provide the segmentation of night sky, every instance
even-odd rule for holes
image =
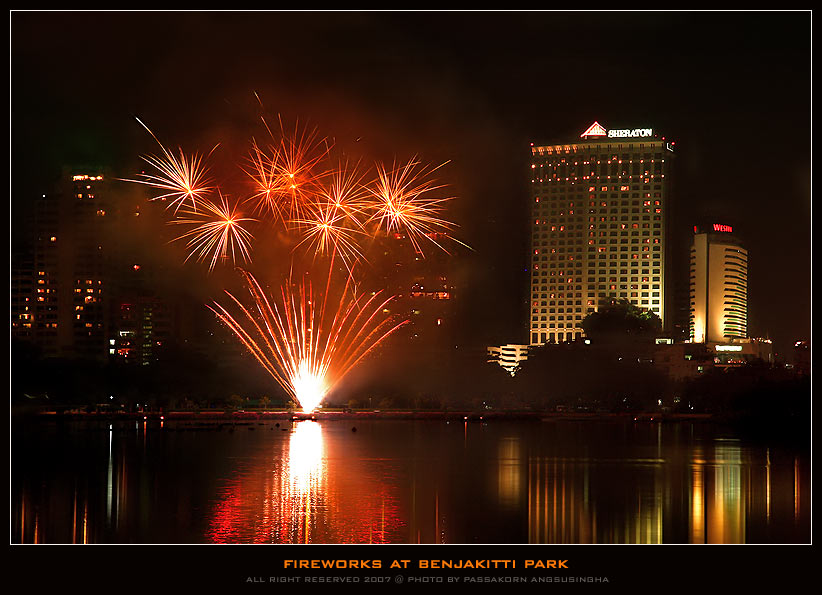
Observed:
[[[102,165],[127,178],[140,169],[139,156],[157,148],[133,117],[140,116],[169,146],[206,151],[217,142],[242,147],[259,124],[255,92],[269,111],[308,122],[343,146],[357,147],[373,158],[406,160],[415,154],[430,162],[451,161],[440,176],[454,195],[452,218],[461,225],[456,235],[476,250],[456,255],[467,341],[485,345],[526,341],[529,144],[576,139],[595,119],[608,128],[652,127],[677,143],[675,183],[677,258],[687,254],[688,232],[699,219],[731,224],[749,247],[749,334],[774,338],[778,352],[810,334],[811,255],[811,13],[807,12],[460,12],[230,13],[108,12],[11,12],[11,240],[31,201],[55,180],[63,165]]]

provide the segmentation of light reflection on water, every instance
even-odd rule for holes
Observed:
[[[810,535],[809,456],[801,449],[772,444],[755,444],[703,424],[532,423],[360,422],[305,422],[290,424],[195,424],[187,422],[37,425],[13,434],[12,469],[12,542],[34,543],[650,543],[807,543]]]
[[[206,536],[208,541],[219,543],[377,543],[402,540],[397,532],[403,524],[397,515],[397,505],[389,484],[376,477],[355,458],[339,457],[339,451],[346,448],[340,443],[341,435],[331,435],[326,442],[322,424],[312,421],[301,421],[292,427],[287,441],[275,443],[266,455],[256,458],[253,464],[232,478],[219,494]],[[329,458],[339,458],[336,465],[329,463]],[[389,469],[383,479],[391,478]],[[329,456],[329,450],[338,454]]]

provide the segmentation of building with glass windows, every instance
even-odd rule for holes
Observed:
[[[694,234],[690,252],[690,341],[697,343],[722,343],[747,339],[747,299],[748,253],[729,225],[715,223],[704,227],[694,227]]]
[[[105,279],[106,255],[104,236],[109,200],[102,174],[70,174],[68,168],[64,172],[56,192],[35,197],[27,249],[14,258],[12,269],[12,337],[35,344],[45,357],[82,357],[105,359],[105,337],[107,329],[107,314],[103,297],[108,288]]]
[[[596,122],[576,138],[531,147],[531,243],[529,330],[531,345],[576,340],[583,336],[582,319],[605,303],[623,298],[640,308],[655,312],[662,320],[664,329],[670,328],[669,301],[671,296],[670,211],[674,143],[650,128],[608,129]]]

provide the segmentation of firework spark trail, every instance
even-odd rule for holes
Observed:
[[[318,137],[317,130],[300,129],[299,123],[295,124],[293,134],[287,134],[281,118],[278,118],[280,129],[278,146],[271,146],[272,157],[269,170],[275,172],[278,192],[287,199],[288,205],[287,212],[290,220],[305,218],[306,210],[313,206],[321,180],[328,175],[327,171],[315,171],[331,151],[327,139]],[[263,117],[262,120],[272,139],[277,139]]]
[[[253,190],[238,193],[274,230],[274,224],[282,223],[286,232],[302,234],[296,246],[313,247],[314,257],[329,256],[329,268],[324,290],[315,294],[309,279],[283,284],[278,301],[268,297],[252,274],[241,270],[252,300],[248,306],[229,292],[227,307],[215,302],[208,306],[303,410],[311,411],[367,354],[409,320],[394,323],[386,306],[397,296],[385,297],[382,292],[358,295],[353,267],[365,260],[363,242],[376,240],[381,232],[407,236],[420,255],[424,238],[443,250],[442,237],[463,244],[448,234],[455,225],[441,217],[448,199],[430,196],[443,187],[431,177],[441,166],[424,168],[416,158],[390,169],[377,165],[376,180],[365,184],[358,164],[350,169],[347,162],[331,170],[326,161],[331,151],[328,140],[297,123],[288,133],[278,115],[279,135],[274,134],[263,116],[262,121],[272,141],[264,147],[253,138],[247,161],[239,166],[251,180]],[[186,240],[187,260],[209,261],[210,272],[220,260],[249,262],[253,237],[243,224],[257,220],[240,216],[237,202],[232,205],[209,177],[205,163],[219,144],[204,157],[196,153],[187,157],[180,147],[179,157],[169,151],[138,117],[137,121],[152,135],[163,153],[141,157],[158,173],[140,173],[134,181],[163,191],[150,200],[168,201],[166,209],[174,207],[175,223],[191,227],[172,242]],[[336,257],[348,268],[345,283],[331,283]]]
[[[376,178],[371,184],[364,184],[356,166],[349,169],[347,162],[333,170],[321,165],[332,150],[326,138],[318,138],[317,131],[295,124],[293,132],[288,132],[278,115],[279,135],[275,135],[265,118],[261,119],[273,143],[264,148],[253,139],[247,163],[239,166],[253,183],[252,194],[243,200],[254,204],[253,212],[261,215],[270,223],[282,222],[287,232],[297,232],[302,236],[297,245],[314,248],[314,255],[338,255],[349,270],[359,261],[365,260],[363,241],[375,239],[379,230],[408,237],[416,252],[424,257],[423,238],[448,253],[442,242],[445,238],[470,248],[448,233],[456,226],[441,216],[446,202],[452,199],[430,197],[431,192],[444,188],[431,175],[448,162],[435,167],[423,167],[415,157],[402,166],[395,165],[390,169],[378,164]],[[143,122],[136,118],[162,148],[162,156],[143,156],[145,161],[157,168],[159,175],[140,173],[141,179],[125,180],[168,191],[150,200],[170,200],[167,209],[174,207],[175,217],[181,209],[190,216],[204,206],[208,216],[215,216],[215,206],[205,195],[217,189],[206,176],[207,170],[200,155],[175,157]],[[212,270],[219,257],[227,258],[227,250],[236,248],[242,259],[248,260],[250,235],[239,226],[232,227],[233,215],[216,213],[216,222],[184,236],[191,238],[189,259],[196,253],[201,261],[213,247]],[[214,232],[215,243],[203,241],[208,231]],[[219,236],[216,231],[222,224],[225,235]],[[181,222],[196,223],[189,219]]]
[[[188,157],[179,149],[180,155],[179,159],[167,149],[141,119],[135,118],[151,134],[162,150],[162,156],[152,155],[140,156],[143,160],[157,170],[159,174],[138,174],[141,179],[123,179],[123,181],[138,183],[162,190],[167,192],[150,200],[165,200],[170,199],[166,209],[175,208],[175,213],[190,199],[193,210],[197,209],[197,200],[201,200],[205,195],[214,189],[207,177],[208,171],[204,164],[204,160],[202,156],[196,153]],[[219,145],[216,145],[206,157],[207,159]]]
[[[236,317],[225,307],[216,302],[210,308],[227,327],[232,330],[263,367],[306,412],[314,410],[333,387],[375,347],[408,321],[395,324],[383,312],[395,296],[383,299],[382,292],[356,298],[351,297],[351,274],[347,279],[338,301],[330,298],[331,271],[323,295],[317,300],[310,282],[301,281],[296,292],[289,281],[281,288],[281,302],[272,304],[253,275],[242,270],[252,301],[252,307],[247,307],[231,293],[225,291],[239,311]]]
[[[439,233],[452,239],[448,232],[456,225],[439,217],[445,203],[453,197],[435,198],[427,196],[430,192],[444,187],[428,176],[445,164],[429,169],[420,166],[420,162],[413,158],[401,167],[394,166],[390,171],[383,166],[377,166],[377,178],[371,191],[376,202],[375,213],[370,217],[384,227],[387,233],[397,233],[405,231],[416,251],[425,256],[419,241],[425,238],[444,251],[448,252],[436,238]]]
[[[350,272],[357,261],[365,259],[357,243],[358,235],[365,235],[364,231],[348,227],[346,223],[346,215],[330,204],[321,205],[319,212],[311,219],[299,219],[293,222],[302,228],[304,238],[296,245],[295,250],[304,244],[314,247],[314,255],[331,255],[333,259],[337,254]]]
[[[254,219],[241,217],[236,205],[231,205],[220,192],[220,202],[216,203],[206,199],[201,199],[201,210],[185,209],[182,213],[189,218],[173,219],[171,223],[178,224],[193,225],[194,227],[172,241],[188,239],[186,246],[189,250],[186,261],[196,255],[198,261],[204,261],[210,258],[209,270],[213,270],[219,259],[228,260],[235,264],[238,256],[245,262],[251,262],[250,245],[253,238],[252,234],[241,225],[245,222],[255,221]]]
[[[281,197],[285,189],[282,183],[281,177],[276,166],[277,161],[276,152],[272,158],[257,144],[256,140],[252,140],[252,151],[249,160],[251,168],[240,167],[253,180],[254,193],[246,200],[255,204],[255,213],[269,213],[272,217],[272,222],[275,222],[284,216]]]
[[[357,241],[371,235],[362,222],[371,207],[368,193],[361,183],[362,175],[358,175],[356,167],[351,169],[342,164],[333,174],[330,182],[319,190],[319,196],[307,219],[297,219],[293,222],[302,233],[303,239],[296,245],[295,250],[304,244],[314,248],[314,256],[321,255],[339,255],[349,272],[357,262],[365,259]]]
[[[362,182],[364,174],[358,174],[359,163],[350,169],[347,164],[341,164],[331,175],[331,181],[321,189],[321,197],[341,211],[360,229],[364,229],[364,225],[360,218],[366,215],[372,206],[368,190]]]

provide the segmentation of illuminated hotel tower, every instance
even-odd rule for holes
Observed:
[[[671,173],[674,143],[661,138],[650,128],[608,130],[596,122],[577,138],[565,143],[532,147],[531,178],[531,214],[530,345],[575,340],[583,335],[581,324],[586,315],[597,310],[602,300],[625,298],[638,307],[659,314],[665,328],[671,326],[666,303],[670,296],[670,277],[669,234],[671,194]]]
[[[693,343],[723,343],[736,339],[747,338],[747,282],[748,260],[747,250],[742,247],[729,225],[713,224],[704,229],[695,226],[693,242],[690,252],[690,338]]]

